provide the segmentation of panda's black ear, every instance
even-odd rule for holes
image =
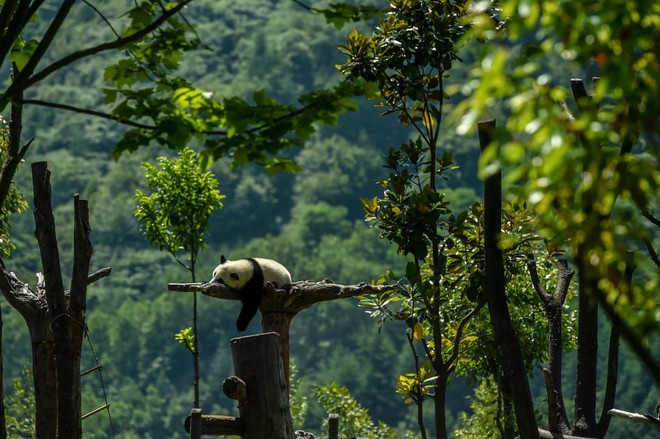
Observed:
[[[238,273],[234,272],[230,274],[230,276],[233,280],[237,280],[238,282],[239,278],[240,278]]]
[[[227,260],[224,255],[225,254],[221,255],[221,260],[220,258],[221,264],[224,264]]]

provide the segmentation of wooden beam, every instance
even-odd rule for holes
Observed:
[[[577,436],[558,434],[560,433],[553,433],[543,429],[538,429],[540,439],[595,439],[597,438],[592,438]]]
[[[192,409],[191,414],[185,420],[184,427],[189,434],[191,439],[197,439],[202,436],[206,435],[213,436],[241,436],[243,429],[243,423],[241,418],[232,416],[202,415],[201,412],[197,413],[193,413],[196,409]],[[197,416],[200,428],[191,433],[191,427],[195,427]],[[197,437],[193,434],[199,434]]]

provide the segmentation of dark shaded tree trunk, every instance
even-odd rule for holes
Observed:
[[[484,184],[484,235],[485,259],[484,288],[494,334],[495,340],[501,351],[500,359],[506,382],[510,387],[519,433],[522,439],[538,438],[539,437],[527,374],[518,337],[513,326],[508,309],[505,288],[504,263],[502,251],[499,246],[502,212],[501,174],[499,172],[487,178]],[[491,142],[495,126],[495,120],[478,123],[480,145],[483,152]]]
[[[1,269],[0,274],[0,286],[6,299],[23,317],[28,327],[32,347],[33,379],[35,402],[35,433],[37,439],[52,439],[56,438],[57,420],[57,392],[55,350],[53,334],[49,324],[51,320],[45,298],[45,288],[42,274],[38,274],[38,282],[36,291],[32,291],[26,284],[22,282],[11,273]]]
[[[87,203],[76,195],[74,199],[74,252],[71,288],[67,298],[63,286],[55,226],[51,205],[50,172],[45,161],[32,164],[34,192],[35,235],[39,244],[44,276],[46,301],[52,318],[50,322],[55,342],[57,389],[57,438],[76,439],[82,437],[80,386],[80,360],[82,343],[85,329],[86,292],[92,248],[89,238],[89,215]]]
[[[578,252],[579,303],[577,359],[576,372],[575,408],[574,415],[573,434],[591,436],[595,433],[596,421],[595,413],[596,407],[598,344],[598,310],[597,293],[593,290],[594,280],[587,274],[590,270],[585,252],[584,245],[580,245]]]
[[[4,393],[4,381],[2,377],[4,376],[3,347],[2,340],[3,329],[2,310],[0,306],[0,439],[7,439],[6,422],[5,416]]]
[[[549,344],[548,349],[548,370],[544,372],[546,383],[548,406],[548,427],[551,432],[563,434],[570,434],[570,424],[565,407],[562,386],[562,347],[563,343],[562,324],[562,308],[565,302],[569,289],[570,283],[574,275],[574,271],[568,268],[568,261],[564,258],[557,260],[558,277],[554,294],[550,294],[540,283],[534,255],[528,254],[527,265],[533,286],[544,306],[548,323]]]
[[[447,438],[446,407],[446,397],[447,385],[449,374],[445,373],[438,373],[437,380],[435,386],[434,403],[436,438],[441,439]]]
[[[598,352],[598,287],[599,277],[591,259],[592,253],[600,239],[599,235],[600,227],[598,216],[593,213],[593,200],[594,196],[593,190],[582,193],[581,210],[590,225],[587,229],[591,232],[578,244],[576,252],[576,264],[578,275],[578,304],[579,308],[578,323],[578,338],[576,372],[575,408],[574,413],[573,433],[579,435],[592,436],[595,431],[596,423],[597,360]],[[582,80],[572,78],[571,83],[572,92],[580,112],[595,117],[596,110]],[[580,137],[581,146],[589,151],[600,146],[591,145],[588,139]]]
[[[34,390],[36,403],[36,439],[78,439],[82,437],[80,388],[80,357],[85,328],[86,291],[89,284],[109,274],[110,269],[104,269],[88,276],[92,249],[89,232],[87,201],[74,197],[74,251],[72,277],[70,291],[65,291],[63,287],[55,229],[50,200],[50,173],[45,162],[33,164],[35,234],[39,244],[44,274],[39,273],[36,291],[3,268],[0,272],[0,288],[10,304],[20,312],[27,324],[32,345]]]
[[[502,421],[499,425],[502,439],[514,439],[517,437],[516,426],[512,415],[515,411],[511,394],[511,389],[506,378],[500,375],[499,384],[500,382],[500,405],[501,403],[500,418]]]

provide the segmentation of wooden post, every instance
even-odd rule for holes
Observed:
[[[287,387],[289,387],[290,371],[290,341],[289,337],[291,321],[295,315],[290,313],[282,312],[262,312],[262,328],[265,334],[273,332],[278,334],[280,342],[283,365]]]
[[[190,418],[189,439],[201,439],[201,423],[202,409],[198,408],[191,409]]]
[[[235,373],[246,385],[247,399],[238,405],[240,416],[243,421],[243,428],[242,439],[294,439],[294,433],[289,404],[288,387],[283,368],[282,353],[278,333],[266,333],[250,336],[235,338],[230,341],[231,346]]]
[[[328,424],[328,439],[338,439],[339,437],[339,416],[340,415],[331,413],[330,415],[329,413]]]

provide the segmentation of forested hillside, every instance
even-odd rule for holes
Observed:
[[[177,152],[155,145],[112,159],[111,154],[125,129],[121,124],[70,111],[27,104],[24,116],[24,137],[36,137],[15,182],[31,204],[32,186],[28,163],[47,160],[52,171],[53,203],[64,268],[70,265],[74,192],[89,200],[93,246],[92,271],[109,265],[113,273],[89,288],[87,322],[94,350],[103,367],[103,379],[117,436],[128,439],[184,438],[183,421],[191,408],[193,371],[190,355],[174,336],[191,323],[191,295],[166,290],[169,282],[191,282],[190,275],[168,255],[146,242],[135,218],[135,189],[144,189],[143,161],[154,163],[157,156],[174,157]],[[291,272],[294,280],[321,280],[327,278],[346,285],[377,280],[389,269],[403,276],[408,259],[366,223],[361,200],[383,195],[378,182],[390,173],[383,166],[388,149],[408,140],[410,130],[365,99],[359,100],[359,111],[345,113],[333,127],[321,126],[303,148],[293,148],[283,153],[303,167],[300,172],[269,174],[253,163],[234,170],[230,157],[221,158],[210,167],[220,184],[224,207],[212,216],[207,244],[198,264],[198,279],[209,279],[222,254],[229,258],[264,257],[280,260]],[[299,95],[343,80],[335,66],[347,60],[338,49],[353,25],[369,33],[376,22],[363,22],[338,29],[294,0],[196,0],[184,10],[186,18],[195,25],[203,46],[185,58],[179,73],[218,96],[238,96],[247,100],[259,89],[281,101],[293,103]],[[353,298],[313,306],[294,319],[291,330],[291,353],[301,385],[297,396],[306,398],[305,429],[321,434],[326,413],[315,400],[315,386],[334,383],[348,388],[374,419],[398,429],[398,438],[417,424],[414,405],[406,405],[396,392],[398,375],[413,367],[405,333],[395,324],[378,325]],[[233,373],[228,340],[239,335],[234,326],[241,304],[202,296],[199,300],[200,315],[201,406],[206,414],[236,414],[236,407],[218,389],[222,380]],[[101,92],[107,57],[97,56],[72,65],[32,91],[26,98],[77,104],[90,109],[107,110]],[[19,403],[29,385],[23,372],[30,362],[30,343],[25,323],[2,298],[5,391],[13,398],[7,412],[16,417],[29,415]],[[441,146],[452,153],[459,168],[447,174],[444,193],[456,213],[481,198],[482,182],[478,177],[479,150],[477,136],[459,137],[452,128],[441,139]],[[616,407],[652,413],[660,397],[658,386],[623,345]],[[11,256],[11,268],[24,280],[34,283],[34,273],[41,270],[34,237],[34,219],[29,211],[11,218],[11,233],[16,247]],[[102,41],[112,33],[95,12],[81,3],[74,6],[69,25],[55,42],[51,57],[64,52],[71,39]],[[471,415],[470,398],[477,383],[466,374],[450,383],[447,398],[449,432],[462,428]],[[83,413],[104,404],[101,385],[96,376],[83,377]],[[472,43],[461,52],[463,63],[456,63],[448,82],[460,89],[480,46]],[[652,430],[614,419],[608,437],[652,438]],[[111,438],[107,415],[99,414],[84,421],[85,438]],[[542,376],[534,370],[533,391],[538,407],[546,411]],[[111,18],[123,11],[123,2],[108,2],[102,13]],[[83,369],[94,366],[94,355],[88,345],[83,346]],[[575,356],[567,353],[564,368],[573,371]],[[573,375],[567,375],[564,393],[571,396]],[[247,333],[259,332],[259,318],[254,318]],[[385,6],[375,0],[355,3]],[[327,6],[327,2],[313,2],[315,7]],[[188,145],[199,150],[202,144]]]

